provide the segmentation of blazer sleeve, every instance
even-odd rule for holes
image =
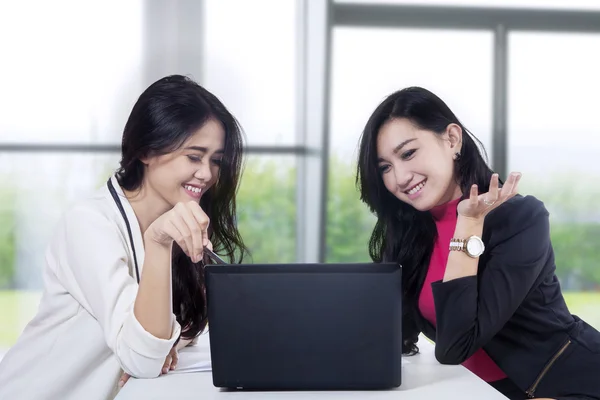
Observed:
[[[58,265],[57,275],[68,293],[76,299],[84,309],[94,317],[102,328],[107,345],[116,356],[123,370],[135,378],[150,378],[159,376],[166,356],[179,336],[181,328],[172,314],[172,333],[169,339],[160,339],[147,332],[135,317],[133,309],[138,287],[136,280],[129,274],[128,259],[128,252],[116,224],[98,211],[88,207],[80,206],[66,214],[54,242],[54,250],[49,252],[49,257],[57,257],[53,264]]]
[[[513,315],[530,291],[548,260],[551,250],[548,213],[541,202],[533,198],[525,197],[526,204],[505,204],[506,208],[504,212],[497,215],[495,221],[510,220],[508,224],[497,229],[505,229],[496,245],[489,249],[490,255],[480,277],[472,276],[455,279],[447,282],[439,281],[433,283],[432,288],[436,312],[437,325],[435,354],[438,361],[443,364],[461,364],[493,338]]]

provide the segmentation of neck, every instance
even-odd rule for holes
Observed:
[[[160,216],[170,209],[166,202],[145,185],[143,184],[138,190],[132,191],[124,190],[124,193],[131,205],[138,221],[142,234],[143,235],[151,224]]]
[[[447,191],[445,196],[442,199],[438,205],[442,205],[453,201],[458,199],[462,197],[463,194],[461,189],[459,185],[455,184]]]

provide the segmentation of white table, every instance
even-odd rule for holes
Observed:
[[[462,366],[448,366],[439,364],[434,356],[434,346],[422,337],[419,341],[420,355],[404,358],[402,369],[402,384],[398,389],[381,391],[337,391],[315,392],[302,391],[272,392],[251,391],[247,392],[222,390],[213,386],[211,372],[179,373],[168,374],[158,378],[145,380],[131,379],[119,393],[116,400],[158,399],[192,399],[196,400],[233,399],[340,399],[356,398],[374,400],[397,399],[458,399],[462,400],[473,399],[499,400],[507,398]],[[193,353],[202,352],[204,357],[209,357],[207,339],[203,338],[196,349],[185,349],[180,352],[180,362]]]

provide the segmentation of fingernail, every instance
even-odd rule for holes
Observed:
[[[123,387],[124,383],[121,379],[118,383],[118,387],[121,388]]]
[[[163,372],[165,375],[168,371],[168,369],[167,368],[163,368]]]

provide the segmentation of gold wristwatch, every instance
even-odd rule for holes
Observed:
[[[450,241],[450,251],[460,251],[466,253],[469,257],[474,258],[481,256],[485,249],[484,243],[480,237],[474,235],[464,239],[452,238]]]

